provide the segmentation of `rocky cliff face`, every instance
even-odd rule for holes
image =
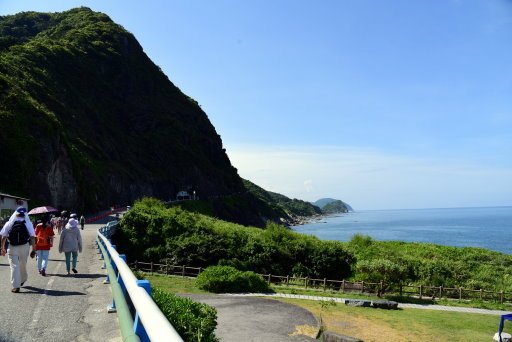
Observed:
[[[50,14],[28,12],[0,18],[0,154],[0,163],[7,166],[0,176],[0,190],[33,199],[30,205],[47,204],[62,208],[90,211],[114,204],[126,204],[143,196],[152,196],[166,200],[173,198],[179,190],[195,190],[200,197],[220,196],[243,191],[242,183],[226,154],[219,136],[205,114],[194,100],[182,93],[147,56],[135,38],[105,15],[86,8],[79,8],[67,12]]]

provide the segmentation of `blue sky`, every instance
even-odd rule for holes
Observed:
[[[221,136],[231,161],[242,176],[267,189],[290,197],[313,201],[323,197],[339,198],[360,209],[450,207],[512,205],[512,0],[478,0],[308,1],[286,0],[238,1],[234,0],[202,1],[43,1],[39,0],[9,1],[0,0],[0,16],[28,10],[54,12],[82,5],[105,13],[135,35],[148,55],[181,90],[198,101]]]

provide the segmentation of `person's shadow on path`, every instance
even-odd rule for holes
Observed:
[[[54,274],[46,273],[47,276],[52,276],[66,278],[72,278],[91,279],[95,279],[104,277],[108,276],[105,274],[80,274],[82,273],[73,274],[73,273],[68,275],[66,274]]]
[[[52,290],[42,289],[37,287],[29,286],[24,286],[22,289],[26,290],[24,291],[20,291],[20,293],[44,294],[50,296],[67,296],[82,295],[86,295],[85,293],[81,292],[74,291]]]

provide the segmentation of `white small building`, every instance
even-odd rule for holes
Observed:
[[[17,207],[22,206],[28,209],[28,203],[29,199],[24,198],[10,195],[4,193],[0,193],[0,223],[5,222],[12,214]]]
[[[186,191],[179,191],[176,196],[176,199],[179,200],[190,200],[191,198],[190,194]]]

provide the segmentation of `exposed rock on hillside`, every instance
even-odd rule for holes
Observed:
[[[185,188],[194,189],[200,197],[220,196],[243,191],[243,185],[226,154],[219,136],[205,114],[194,100],[183,94],[146,55],[134,36],[112,21],[104,14],[94,12],[87,8],[80,8],[61,13],[43,13],[27,12],[0,18],[0,162],[2,169],[0,176],[0,190],[32,198],[32,205],[41,203],[80,210],[91,210],[117,203],[126,204],[142,196],[152,196],[166,200]]]

